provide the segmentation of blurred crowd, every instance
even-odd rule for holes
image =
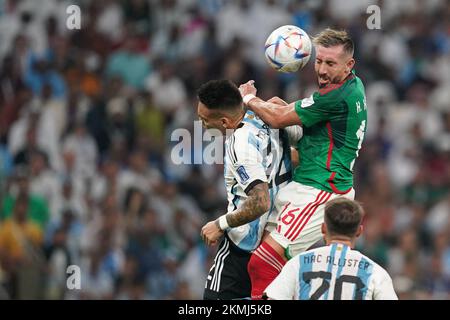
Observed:
[[[366,211],[364,234],[358,242],[358,249],[385,267],[391,275],[400,299],[450,299],[450,2],[443,0],[370,1],[366,0],[127,0],[1,0],[0,9],[0,298],[25,299],[200,299],[206,275],[216,248],[206,248],[199,237],[201,225],[227,210],[222,165],[175,165],[170,154],[178,141],[170,141],[174,129],[184,128],[193,133],[196,116],[196,89],[209,79],[226,78],[238,84],[255,79],[259,97],[268,98],[277,95],[290,102],[307,96],[317,88],[312,62],[297,74],[280,74],[270,69],[264,60],[263,47],[266,38],[275,27],[287,24],[298,25],[312,35],[329,26],[348,29],[355,42],[356,73],[365,82],[369,115],[368,132],[355,167],[356,200],[361,201]],[[72,4],[81,7],[81,30],[68,30],[66,8]],[[368,30],[366,8],[375,3],[381,8],[381,29]],[[69,290],[66,285],[68,265],[80,266],[81,289]],[[202,154],[202,146],[188,144],[192,159]]]

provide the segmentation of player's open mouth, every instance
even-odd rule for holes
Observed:
[[[319,85],[321,86],[325,85],[329,83],[329,80],[327,79],[319,78]]]

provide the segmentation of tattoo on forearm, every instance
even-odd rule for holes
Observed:
[[[269,198],[269,192],[267,183],[261,183],[252,188],[252,190],[248,193],[249,197],[245,200],[241,207],[232,213],[228,214],[226,217],[228,223],[230,227],[237,227],[243,225],[252,221],[258,218],[268,210]]]

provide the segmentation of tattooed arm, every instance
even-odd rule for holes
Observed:
[[[201,235],[207,245],[212,245],[216,244],[218,239],[222,236],[223,232],[226,228],[232,227],[231,228],[240,226],[255,220],[269,210],[270,206],[270,199],[269,195],[268,184],[261,182],[253,187],[248,193],[248,198],[243,203],[241,207],[232,212],[220,217],[214,221],[210,221],[202,228]]]
[[[256,219],[262,215],[269,210],[270,206],[270,200],[268,187],[268,183],[259,183],[250,190],[248,194],[248,198],[244,202],[241,207],[231,213],[226,215],[226,219],[229,227],[237,227],[243,225],[252,221]],[[218,225],[218,218],[217,220],[216,220]]]

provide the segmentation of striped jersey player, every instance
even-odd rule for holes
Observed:
[[[237,227],[225,229],[225,237],[212,266],[206,284],[206,288],[212,291],[220,291],[243,286],[243,282],[228,281],[228,274],[233,271],[226,264],[230,252],[240,252],[252,253],[259,245],[265,230],[271,232],[276,225],[276,218],[274,210],[274,198],[280,188],[284,187],[291,179],[290,140],[293,145],[301,136],[301,127],[296,126],[281,130],[272,130],[250,111],[248,111],[240,124],[233,134],[228,137],[225,143],[224,168],[224,178],[227,191],[228,205],[227,212],[231,214],[241,206],[248,197],[248,193],[256,184],[267,183],[269,188],[270,206],[268,211],[255,220]],[[246,278],[247,274],[240,277]],[[250,297],[250,293],[246,298]]]
[[[241,299],[250,298],[251,285],[247,267],[252,252],[260,243],[265,230],[271,231],[276,224],[274,213],[274,201],[277,191],[291,181],[291,172],[290,143],[296,145],[302,134],[301,126],[296,126],[280,130],[272,130],[252,112],[244,109],[241,96],[237,87],[228,80],[216,80],[205,83],[198,91],[199,103],[197,112],[205,128],[219,129],[223,135],[226,135],[224,161],[224,178],[228,196],[228,212],[214,221],[210,221],[202,227],[201,235],[206,244],[211,245],[218,243],[222,239],[207,278],[203,299]]]
[[[272,299],[283,300],[394,300],[398,298],[393,289],[391,278],[385,270],[376,263],[356,250],[352,250],[349,246],[339,243],[333,243],[328,246],[310,250],[298,255],[287,262],[281,272],[266,290],[266,295]]]
[[[238,208],[247,197],[248,190],[259,183],[267,182],[269,187],[270,201],[270,209],[262,216],[251,222],[235,228],[230,228],[226,230],[227,237],[242,250],[251,252],[259,245],[264,229],[271,230],[276,226],[276,218],[274,210],[274,199],[279,189],[285,186],[291,179],[292,173],[290,151],[290,145],[296,145],[302,134],[301,126],[294,126],[279,130],[271,129],[251,111],[247,111],[241,123],[231,136],[225,141],[224,176],[228,200],[228,212],[232,212]]]
[[[265,295],[271,299],[284,300],[396,300],[397,296],[393,288],[392,280],[386,271],[376,263],[358,251],[352,249],[356,238],[362,231],[361,221],[362,217],[362,208],[352,200],[344,198],[338,198],[327,203],[325,211],[325,222],[322,228],[327,246],[314,249],[304,252],[294,257],[286,263],[281,272],[265,290]]]

